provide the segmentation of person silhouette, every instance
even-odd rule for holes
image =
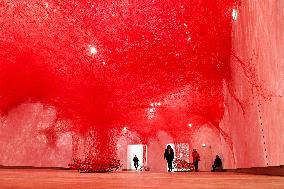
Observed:
[[[193,149],[192,155],[195,171],[198,172],[199,171],[198,167],[198,163],[200,160],[200,155],[198,153],[196,149]]]
[[[135,155],[133,159],[135,169],[137,170],[138,166],[138,164],[139,160],[137,156]]]
[[[167,161],[168,167],[168,172],[171,172],[173,168],[172,167],[172,162],[174,158],[174,154],[173,150],[170,145],[167,145],[167,149],[166,147],[164,154],[164,159],[168,160]]]
[[[223,167],[221,157],[220,159],[219,155],[216,155],[216,157],[214,161],[214,164],[212,166],[212,172],[215,172],[216,170],[221,171],[223,170]]]

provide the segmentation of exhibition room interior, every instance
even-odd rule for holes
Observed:
[[[232,0],[88,0],[81,1],[77,0],[1,0],[0,5],[0,174],[0,188],[187,188],[284,188],[284,55],[284,1]],[[223,163],[216,171],[214,166],[217,154]],[[167,154],[174,154],[170,161]],[[194,151],[199,154],[196,160]],[[138,159],[135,165],[134,157]]]

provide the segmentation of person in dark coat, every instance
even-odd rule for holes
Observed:
[[[214,164],[212,166],[212,172],[215,172],[217,170],[215,169],[222,170],[223,170],[222,161],[218,155],[216,155],[216,157],[214,161]]]
[[[200,156],[196,149],[193,149],[192,156],[195,169],[196,173],[197,172],[199,171],[198,166],[198,164],[200,160]]]
[[[134,165],[134,166],[136,169],[137,171],[138,165],[139,160],[137,156],[135,155],[133,159]]]
[[[164,155],[164,159],[166,159],[168,164],[168,172],[171,172],[173,168],[172,167],[172,162],[174,158],[174,152],[170,145],[169,144],[165,150]]]

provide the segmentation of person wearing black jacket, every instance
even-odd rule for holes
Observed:
[[[214,161],[214,164],[212,166],[212,172],[215,172],[217,168],[218,169],[222,170],[223,169],[222,162],[222,161],[218,155],[216,155],[216,157]]]
[[[137,156],[135,155],[133,159],[134,164],[136,171],[138,167],[138,162],[139,160]]]
[[[168,172],[171,172],[173,168],[172,167],[172,162],[174,158],[174,152],[170,145],[169,144],[165,150],[164,155],[164,159],[166,159],[168,164]]]

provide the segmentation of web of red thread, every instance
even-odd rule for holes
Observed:
[[[22,0],[18,2],[9,0],[3,0],[0,5],[1,9],[0,24],[0,111],[4,114],[21,103],[30,102],[39,102],[45,105],[54,107],[57,111],[57,120],[70,120],[67,130],[71,131],[75,136],[93,132],[93,146],[97,155],[109,153],[113,150],[114,140],[124,129],[138,133],[144,142],[161,130],[171,133],[177,141],[176,131],[187,134],[193,128],[208,122],[217,127],[223,115],[223,97],[222,92],[223,82],[230,78],[231,32],[231,14],[233,6],[232,0],[196,0],[186,1],[182,0],[106,1],[95,0],[75,1],[59,1],[55,0],[37,1]],[[52,140],[56,141],[56,137],[48,137]],[[54,132],[45,132],[47,136]],[[76,141],[73,148],[76,149]]]

